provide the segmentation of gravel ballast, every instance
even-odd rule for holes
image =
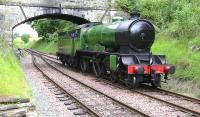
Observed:
[[[181,116],[179,117],[191,116],[186,113],[172,107],[166,104],[155,100],[141,95],[137,93],[134,93],[129,90],[121,89],[114,86],[112,86],[109,84],[107,84],[98,80],[98,78],[94,78],[93,76],[89,75],[84,75],[80,73],[67,69],[66,68],[54,63],[49,62],[51,63],[51,64],[60,70],[69,75],[86,84],[89,85],[94,88],[99,90],[107,95],[114,97],[119,100],[151,116],[156,117],[164,117],[168,116],[173,117]]]
[[[78,99],[88,107],[99,114],[97,114],[103,117],[108,117],[112,116],[117,117],[125,116],[127,117],[138,116],[142,116],[133,111],[131,111],[125,107],[116,102],[109,98],[77,82],[73,80],[72,80],[59,72],[58,72],[47,65],[42,59],[38,58],[36,60],[38,65],[42,70],[47,75],[55,82],[65,89],[65,90]]]
[[[59,101],[56,97],[44,84],[42,80],[43,80],[43,77],[41,73],[35,69],[35,68],[32,63],[32,59],[30,55],[26,56],[28,57],[22,58],[21,62],[25,72],[26,78],[32,88],[33,97],[32,95],[33,100],[36,104],[36,109],[39,117],[72,117],[74,116],[72,112],[68,110],[66,106],[62,103],[64,102]]]

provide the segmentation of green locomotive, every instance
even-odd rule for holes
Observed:
[[[171,65],[166,63],[165,55],[152,55],[150,50],[153,43],[155,39],[155,30],[153,25],[149,21],[142,19],[140,19],[139,14],[135,14],[132,18],[124,21],[120,19],[113,22],[109,24],[93,23],[89,23],[78,26],[69,32],[65,32],[60,36],[57,55],[60,61],[65,65],[79,69],[83,72],[92,72],[98,77],[102,76],[110,78],[112,82],[122,81],[130,88],[136,87],[143,83],[151,83],[155,87],[160,87],[161,78],[167,79],[168,74],[173,74],[175,71],[175,67]]]

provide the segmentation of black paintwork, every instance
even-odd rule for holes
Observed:
[[[141,20],[138,16],[136,17],[135,17],[130,20],[125,21],[120,24],[117,29],[116,37],[116,41],[120,46],[120,52],[123,53],[146,53],[150,52],[150,49],[155,39],[155,29],[153,25],[148,21],[146,20]]]

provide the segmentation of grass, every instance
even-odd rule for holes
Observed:
[[[189,44],[192,46],[196,46],[200,47],[200,37],[196,37],[195,39],[191,40]]]
[[[34,41],[27,46],[25,47],[27,48],[31,48],[42,52],[51,53],[56,53],[57,49],[58,49],[57,44],[57,42],[55,41],[48,42],[43,40],[37,40],[39,41]]]
[[[185,80],[192,80],[200,84],[200,63],[199,65],[200,52],[192,52],[192,50],[190,46],[190,41],[185,39],[181,40],[173,39],[165,38],[167,37],[158,36],[158,38],[152,48],[154,54],[165,54],[167,57],[169,63],[176,65],[177,70],[174,76],[174,77]]]
[[[162,88],[168,90],[173,91],[171,92],[176,92],[180,94],[186,95],[192,97],[199,98],[200,100],[200,92],[199,85],[195,83],[192,81],[186,81],[178,79],[171,78],[168,82],[167,80],[168,83],[167,84],[163,83],[162,84]]]
[[[57,50],[57,42],[53,41],[48,42],[43,40],[39,38],[30,38],[28,43],[24,43],[21,39],[20,36],[19,38],[15,38],[14,43],[15,47],[18,48],[29,48],[37,50],[42,52],[51,53],[55,53]]]
[[[152,48],[153,53],[156,54],[162,54],[166,55],[168,62],[168,63],[173,64],[176,66],[176,72],[175,74],[171,76],[172,81],[169,82],[169,84],[164,86],[164,88],[177,92],[183,93],[187,93],[187,95],[192,95],[195,97],[196,97],[200,98],[200,66],[199,61],[200,63],[200,52],[192,52],[191,46],[194,45],[198,45],[200,41],[199,42],[199,38],[188,40],[190,39],[171,39],[163,35],[159,34]]]
[[[0,95],[6,95],[20,97],[30,97],[31,95],[31,90],[27,83],[25,79],[24,73],[20,64],[10,47],[3,42],[0,42],[0,62]]]
[[[17,48],[23,48],[28,47],[34,45],[33,41],[34,42],[35,42],[40,39],[36,37],[33,37],[29,38],[29,42],[28,43],[24,43],[21,39],[22,38],[18,37],[14,39],[14,46]]]

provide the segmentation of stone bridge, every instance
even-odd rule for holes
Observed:
[[[84,20],[79,20],[81,19],[85,19],[85,21],[96,22],[97,22],[101,21],[103,16],[105,15],[104,19],[103,20],[104,23],[109,22],[111,21],[112,17],[116,15],[119,16],[127,16],[127,14],[124,15],[122,11],[114,9],[112,6],[113,3],[114,5],[114,0],[31,0],[21,0],[21,2],[12,2],[12,1],[8,3],[0,4],[0,36],[5,36],[8,42],[12,40],[12,29],[13,27],[26,22],[26,21],[30,21],[36,19],[45,18],[45,17],[49,18],[53,17],[54,18],[64,19],[67,20],[71,18],[68,16],[73,16],[79,18],[75,23],[79,21],[83,21],[84,24]],[[111,4],[111,7],[108,11],[108,4]],[[71,19],[70,21],[74,20],[75,19]],[[105,14],[106,11],[106,16]]]

